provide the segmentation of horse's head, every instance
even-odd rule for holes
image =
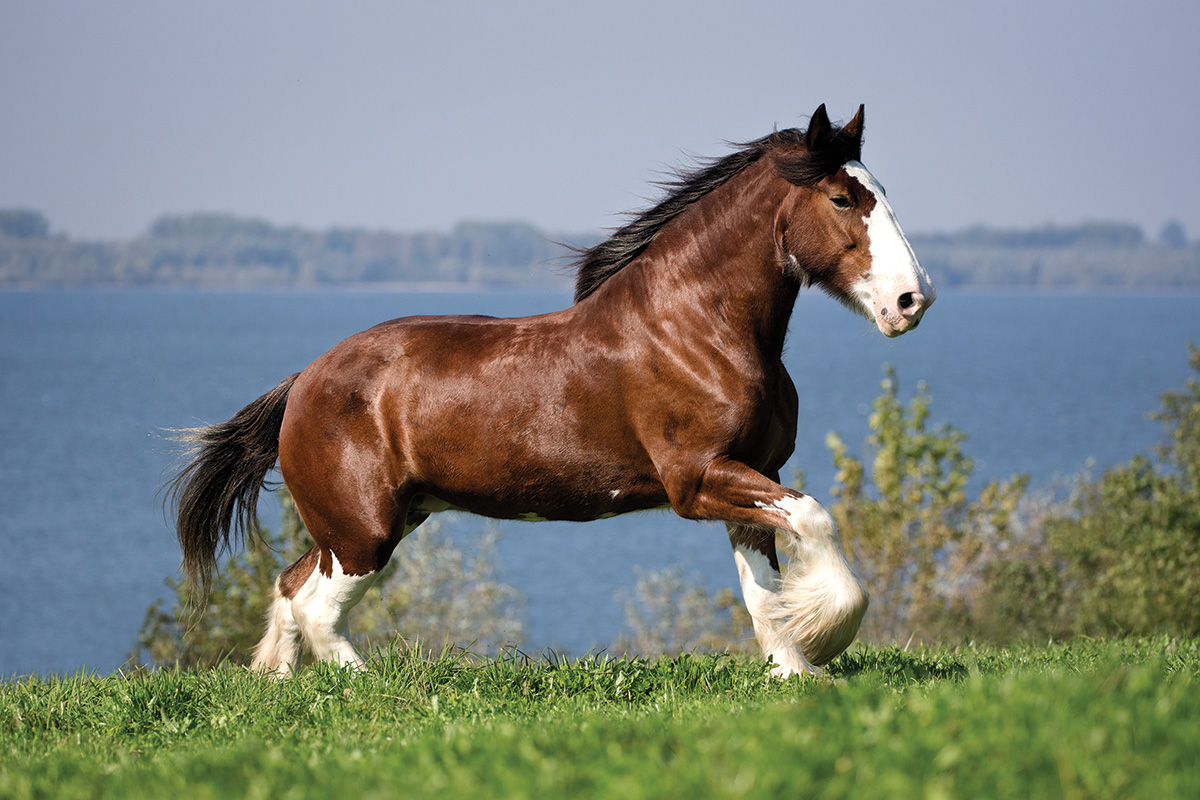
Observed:
[[[864,108],[843,128],[832,127],[823,104],[814,113],[802,144],[778,150],[775,160],[778,173],[796,187],[778,216],[776,235],[784,265],[799,281],[816,283],[857,312],[872,320],[883,334],[892,338],[916,327],[937,294],[904,235],[881,185],[860,161]]]

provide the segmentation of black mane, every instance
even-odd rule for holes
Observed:
[[[792,128],[777,131],[754,141],[732,145],[740,149],[723,157],[702,163],[692,170],[679,170],[673,179],[662,183],[669,193],[652,208],[638,214],[634,220],[619,229],[604,242],[582,251],[576,265],[575,303],[587,297],[609,278],[626,266],[645,250],[663,228],[693,204],[775,148],[804,148],[780,157],[776,164],[781,176],[797,185],[810,185],[834,173],[847,161],[859,158],[861,142],[836,130],[828,144],[815,152],[805,147],[806,132]]]

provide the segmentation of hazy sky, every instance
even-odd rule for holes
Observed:
[[[688,155],[722,155],[725,141],[754,139],[776,127],[802,126],[821,101],[838,121],[866,103],[865,163],[879,176],[908,231],[954,230],[974,223],[1021,226],[1103,219],[1139,222],[1152,237],[1168,219],[1180,219],[1193,239],[1200,235],[1200,6],[1195,0],[1119,2],[736,2],[391,2],[227,1],[73,2],[0,0],[0,205],[39,208],[56,230],[85,238],[138,234],[163,212],[226,211],[286,224],[444,230],[462,219],[527,220],[556,233],[610,227],[656,192],[648,183]]]

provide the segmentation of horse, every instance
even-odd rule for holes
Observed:
[[[494,518],[586,521],[666,506],[685,519],[724,521],[757,641],[774,675],[814,674],[852,643],[868,604],[868,595],[846,559],[832,517],[814,498],[779,483],[780,470],[793,451],[798,421],[797,391],[780,358],[798,291],[817,286],[893,338],[916,328],[937,295],[902,231],[882,186],[861,162],[864,108],[843,126],[833,125],[821,104],[805,129],[780,129],[674,175],[661,200],[595,246],[577,251],[575,301],[563,310],[531,317],[418,316],[389,320],[346,339],[221,424],[185,430],[189,458],[169,484],[188,583],[203,608],[218,555],[257,531],[256,499],[275,464],[315,544],[276,578],[264,635],[254,652],[252,668],[283,676],[295,674],[303,642],[316,658],[362,669],[366,665],[349,641],[348,617],[405,537],[436,512],[454,509]],[[776,551],[777,532],[790,557],[785,576]]]

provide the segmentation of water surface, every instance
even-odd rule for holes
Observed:
[[[221,421],[349,334],[391,317],[420,313],[530,314],[561,308],[570,301],[568,292],[416,293],[265,291],[248,292],[71,290],[0,293],[0,605],[0,674],[116,669],[130,650],[147,604],[166,592],[161,581],[178,570],[179,553],[156,493],[173,456],[161,430]],[[887,363],[897,366],[903,397],[924,380],[933,396],[933,421],[949,421],[967,432],[979,479],[1027,472],[1043,484],[1080,471],[1091,458],[1100,468],[1124,461],[1158,441],[1158,426],[1146,419],[1162,392],[1179,387],[1188,375],[1186,344],[1200,339],[1196,296],[948,294],[939,299],[918,331],[891,341],[829,299],[813,292],[800,297],[785,358],[800,391],[800,435],[791,468],[803,468],[810,492],[825,498],[834,475],[823,437],[835,429],[856,447],[866,434],[866,417]],[[594,523],[505,523],[499,554],[504,578],[527,595],[527,650],[554,646],[577,652],[612,642],[623,624],[614,590],[633,586],[636,564],[649,570],[682,562],[712,589],[737,584],[724,529],[653,512]],[[466,516],[455,524],[468,532],[484,523]]]

